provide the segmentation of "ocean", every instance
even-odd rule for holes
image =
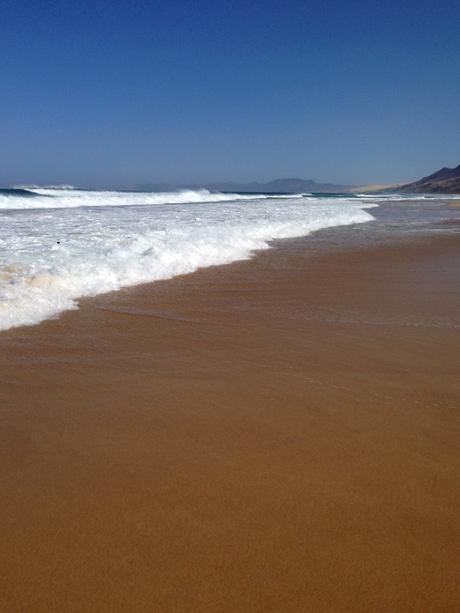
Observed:
[[[70,186],[55,187],[22,186],[0,190],[0,330],[23,325],[33,325],[67,310],[78,308],[78,299],[192,272],[202,267],[224,264],[251,257],[257,250],[268,249],[273,239],[304,236],[324,228],[369,222],[374,219],[370,211],[382,197],[352,194],[329,195],[297,194],[284,195],[212,193],[206,190],[184,190],[169,192],[94,191],[74,188]],[[383,197],[391,201],[401,199],[397,194]]]

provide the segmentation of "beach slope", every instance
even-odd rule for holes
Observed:
[[[314,248],[311,238],[283,242],[253,259],[83,301],[80,309],[34,327],[10,330],[0,335],[1,482],[0,610],[33,612],[108,611],[229,612],[280,612],[457,611],[460,606],[459,470],[460,336],[459,235],[437,234],[415,240],[329,249]]]

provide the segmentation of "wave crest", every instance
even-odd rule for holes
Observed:
[[[34,187],[32,192],[30,185],[28,189],[24,187],[5,190],[0,190],[0,209],[7,209],[60,208],[128,206],[135,206],[196,203],[264,200],[275,197],[265,194],[245,194],[214,192],[204,189],[186,189],[169,192],[142,192],[98,191],[85,190],[49,187]],[[302,194],[289,194],[284,196],[276,196],[276,198],[300,198]]]

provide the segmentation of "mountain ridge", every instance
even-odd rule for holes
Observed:
[[[348,192],[352,191],[355,186],[330,183],[320,183],[310,179],[290,178],[274,179],[268,182],[231,182],[233,181],[196,184],[190,184],[176,185],[152,183],[139,186],[138,189],[149,191],[167,191],[181,189],[208,189],[212,191],[247,193],[308,193],[312,192],[319,193],[327,193]]]
[[[415,193],[460,193],[460,164],[456,167],[452,168],[444,167],[428,176],[423,177],[417,181],[405,184],[399,186],[396,191]]]
[[[179,184],[151,183],[138,186],[135,188],[142,191],[174,191],[178,189],[207,189],[211,191],[245,193],[270,193],[274,194],[293,193],[343,193],[358,192],[379,193],[388,192],[423,193],[460,193],[460,164],[453,168],[444,167],[431,174],[409,183],[401,184],[377,185],[349,185],[333,183],[320,183],[312,179],[290,178],[281,178],[266,182],[260,182],[256,181],[244,182],[229,181],[198,184]]]

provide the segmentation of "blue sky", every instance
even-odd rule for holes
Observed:
[[[415,179],[442,166],[460,164],[460,3],[456,1],[278,1],[128,1],[2,0],[0,27],[0,183],[43,182],[67,182],[84,185],[132,185],[145,182],[204,182],[218,180],[268,180],[280,177],[298,177],[347,183],[386,182]]]

